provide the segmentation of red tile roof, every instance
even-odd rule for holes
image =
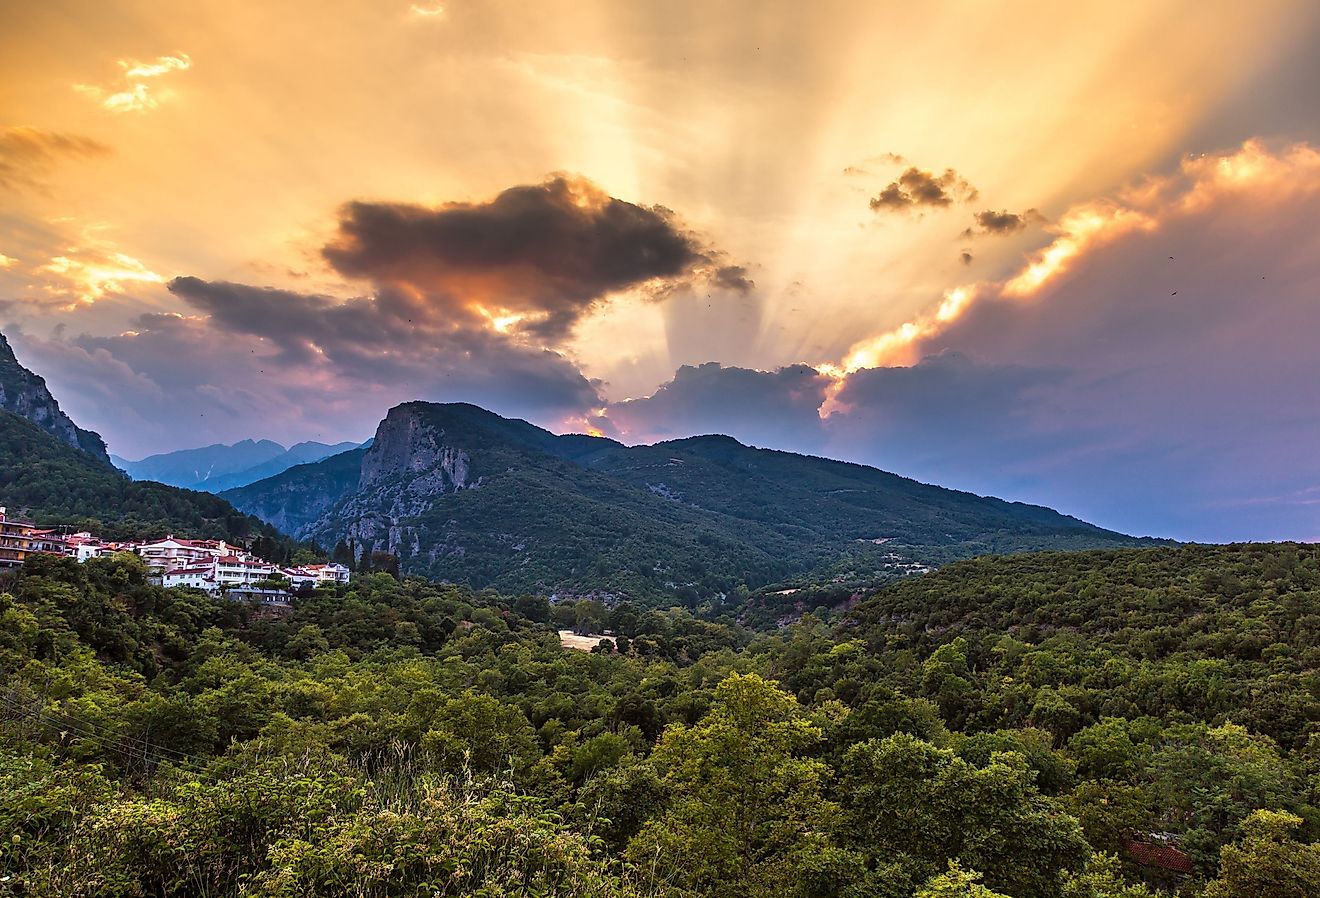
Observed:
[[[1172,845],[1132,840],[1126,844],[1126,852],[1133,861],[1139,865],[1161,869],[1181,874],[1189,874],[1193,872],[1193,862],[1189,856]]]

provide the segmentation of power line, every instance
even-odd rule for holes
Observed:
[[[51,724],[61,732],[71,732],[96,742],[104,748],[122,755],[126,760],[135,761],[140,757],[145,761],[148,755],[156,755],[158,760],[165,760],[177,764],[204,767],[211,763],[208,759],[151,742],[128,733],[115,733],[97,724],[60,711],[52,712],[45,707],[44,702],[32,702],[27,700],[14,689],[5,688],[5,710],[7,719],[19,718],[35,720],[39,724]]]

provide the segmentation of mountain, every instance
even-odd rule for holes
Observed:
[[[215,493],[241,486],[275,475],[295,465],[316,461],[359,447],[357,443],[345,442],[332,445],[311,441],[303,442],[287,448],[271,440],[254,441],[249,439],[231,445],[221,444],[154,455],[134,462],[114,456],[114,463],[137,480],[153,480],[172,485]]]
[[[63,443],[87,453],[108,467],[112,466],[105,444],[99,434],[77,427],[50,393],[43,378],[24,367],[19,363],[4,335],[0,333],[0,408],[28,420]]]
[[[106,538],[123,539],[163,535],[171,532],[192,537],[242,540],[258,537],[280,540],[280,534],[268,524],[239,512],[228,502],[212,494],[195,492],[148,481],[134,481],[89,453],[73,447],[24,418],[7,411],[0,411],[0,502],[12,515],[30,518],[44,525],[67,525],[75,529],[88,529]]]
[[[5,338],[0,334],[0,504],[14,517],[28,517],[39,523],[89,529],[106,538],[123,539],[162,535],[171,532],[189,536],[244,540],[260,537],[291,547],[291,543],[268,524],[244,514],[219,497],[147,481],[132,481],[113,465],[100,435],[80,428],[62,411],[41,377],[19,364]]]
[[[411,402],[393,408],[380,424],[371,447],[309,464],[222,494],[237,506],[295,535],[328,546],[345,539],[359,548],[393,551],[407,572],[502,589],[571,594],[605,593],[638,597],[726,592],[809,575],[891,577],[901,571],[991,552],[1136,545],[1143,542],[1043,508],[931,486],[861,465],[745,446],[726,436],[703,436],[632,448],[602,437],[553,434],[524,421],[506,419],[473,405]]]

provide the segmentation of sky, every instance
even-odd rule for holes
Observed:
[[[1320,6],[1309,0],[875,3],[340,0],[164,4],[150,0],[0,2],[0,328],[74,419],[127,458],[243,438],[365,440],[389,406],[412,399],[470,402],[556,430],[600,433],[632,444],[719,431],[756,445],[862,462],[937,484],[1041,504],[1123,532],[1210,541],[1320,538]]]

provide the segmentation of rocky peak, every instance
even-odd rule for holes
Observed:
[[[422,403],[408,403],[392,408],[378,427],[372,446],[366,452],[362,461],[360,488],[365,489],[386,480],[402,477],[410,480],[423,479],[431,490],[442,492],[467,486],[469,477],[470,455],[447,439],[446,430],[431,419],[427,412],[432,407]]]
[[[43,378],[19,364],[5,336],[0,333],[0,408],[27,419],[70,446],[83,450],[108,466],[113,467],[100,434],[79,428],[61,409],[49,391]]]

